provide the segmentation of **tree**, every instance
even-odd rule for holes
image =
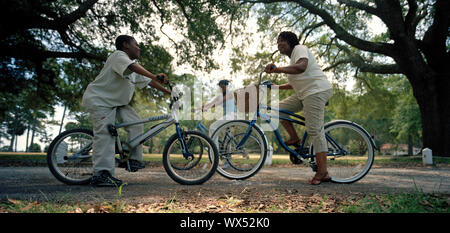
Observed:
[[[1,14],[0,35],[0,66],[2,82],[0,89],[4,96],[0,96],[2,114],[15,102],[6,105],[8,97],[5,93],[15,95],[24,89],[33,90],[34,104],[41,103],[46,106],[54,106],[58,102],[71,107],[77,106],[78,102],[73,100],[80,95],[70,96],[71,90],[77,90],[78,95],[95,76],[89,70],[97,70],[113,47],[114,38],[125,28],[145,46],[158,49],[154,44],[161,40],[169,41],[175,49],[180,63],[188,63],[198,68],[211,69],[215,67],[211,55],[217,44],[224,41],[223,25],[216,23],[217,18],[235,14],[237,8],[234,1],[200,1],[174,0],[170,1],[156,0],[115,0],[111,1],[83,0],[72,1],[62,0],[53,1],[41,0],[32,1],[20,0],[7,0],[0,3]],[[181,40],[171,38],[164,30],[166,25],[171,26],[185,38]],[[90,72],[90,79],[82,79],[77,76]]]
[[[320,54],[331,65],[326,69],[344,73],[339,76],[347,76],[349,71],[374,73],[379,74],[401,74],[405,76],[411,85],[413,94],[419,106],[422,125],[422,136],[423,146],[431,148],[434,154],[444,156],[450,156],[450,91],[450,73],[447,67],[450,62],[449,39],[450,13],[450,1],[444,0],[409,0],[405,1],[393,0],[358,1],[348,0],[327,1],[305,0],[244,0],[239,2],[249,4],[264,3],[260,11],[261,19],[268,19],[268,28],[284,21],[283,27],[292,28],[299,31],[301,42],[319,48]],[[374,18],[379,18],[386,28],[385,32],[375,35],[368,30],[367,22]]]
[[[419,144],[417,139],[421,137],[422,133],[422,129],[421,125],[419,108],[416,101],[413,97],[411,88],[409,84],[405,79],[395,80],[394,84],[399,93],[396,106],[394,112],[392,124],[390,131],[396,134],[396,139],[400,141],[407,142],[408,146],[408,154],[411,155],[413,154],[413,146]]]
[[[218,44],[224,42],[224,25],[218,23],[218,17],[235,17],[237,6],[233,0],[219,1],[215,0],[201,1],[175,0],[170,1],[158,0],[113,0],[109,1],[89,0],[49,0],[6,0],[0,2],[0,77],[0,123],[4,123],[11,110],[19,106],[33,112],[41,111],[53,114],[55,105],[60,104],[67,107],[69,111],[80,111],[80,102],[83,92],[88,84],[99,72],[108,55],[113,49],[114,38],[121,33],[131,34],[136,38],[147,55],[145,63],[152,66],[152,60],[164,60],[169,62],[167,49],[171,46],[164,48],[158,45],[162,41],[169,41],[179,58],[177,62],[190,64],[195,68],[211,69],[216,66],[211,58],[212,52]],[[166,33],[166,26],[170,26],[182,36],[178,39]],[[152,71],[170,73],[167,66],[147,67]]]

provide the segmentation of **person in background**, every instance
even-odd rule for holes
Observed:
[[[235,100],[233,92],[228,90],[229,81],[224,79],[219,81],[218,84],[222,94],[217,96],[207,103],[201,106],[201,110],[204,111],[214,107],[221,106],[223,110],[223,116],[219,119],[211,124],[209,130],[209,136],[212,136],[212,133],[221,125],[227,121],[236,119],[236,109]]]

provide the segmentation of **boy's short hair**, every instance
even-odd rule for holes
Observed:
[[[287,42],[290,46],[292,48],[293,48],[297,45],[299,45],[299,40],[296,34],[292,32],[288,31],[284,31],[279,34],[278,38],[283,40]]]
[[[120,35],[116,38],[115,42],[115,46],[117,50],[122,50],[123,48],[123,44],[124,42],[129,43],[133,40],[135,39],[131,36],[125,35]]]

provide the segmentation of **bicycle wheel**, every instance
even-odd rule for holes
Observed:
[[[176,133],[170,137],[163,151],[163,165],[168,175],[175,181],[181,184],[188,185],[195,185],[205,183],[215,173],[218,163],[218,152],[216,147],[210,138],[199,132],[193,131],[187,131],[182,133],[184,143],[187,149],[187,154],[183,154],[182,143]]]
[[[217,170],[221,175],[229,179],[243,180],[255,175],[261,168],[264,164],[266,158],[268,145],[264,139],[264,133],[257,127],[252,127],[247,139],[243,145],[238,148],[237,147],[241,140],[245,137],[250,126],[250,122],[242,120],[235,120],[226,123],[217,128],[217,129],[213,134],[212,139],[219,149],[219,164]]]
[[[328,172],[332,177],[332,181],[338,183],[352,183],[357,181],[364,177],[369,172],[374,160],[374,146],[368,133],[360,126],[352,122],[346,121],[336,121],[326,124],[324,128],[328,146],[327,165]]]
[[[48,148],[47,157],[47,163],[52,174],[59,180],[64,183],[71,185],[88,184],[93,174],[92,161],[92,148],[93,134],[92,130],[78,128],[63,132],[54,139]]]

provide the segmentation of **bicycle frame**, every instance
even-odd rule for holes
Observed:
[[[305,118],[302,116],[293,113],[286,110],[274,108],[267,106],[262,105],[262,97],[256,109],[255,117],[250,121],[250,125],[245,135],[235,148],[238,149],[244,144],[250,135],[252,129],[255,124],[257,119],[260,118],[269,124],[273,131],[278,141],[283,148],[290,153],[293,154],[301,160],[305,160],[311,158],[315,158],[314,154],[303,153],[303,149],[305,146],[306,139],[308,135],[306,130],[302,138],[302,143],[301,141],[300,147],[295,150],[292,149],[284,143],[280,133],[275,125],[271,120],[272,117],[276,117],[282,120],[285,120],[297,124],[305,126]],[[328,153],[327,156],[345,155],[347,153],[329,134],[325,134],[326,139],[337,149],[338,153]],[[270,110],[275,111],[279,113],[284,113],[298,119],[293,119],[289,117],[280,116],[276,116],[268,114],[261,113],[260,109]],[[261,80],[263,72],[260,72],[259,83],[258,82],[259,87],[266,86],[261,84]],[[261,96],[265,96],[264,92]],[[265,88],[261,89],[265,91]]]
[[[198,130],[206,135],[208,135],[208,133],[209,129],[202,123],[200,122],[202,121],[199,121],[196,126],[195,128],[199,129]]]
[[[142,144],[146,141],[150,139],[171,125],[175,124],[176,130],[177,135],[180,140],[184,157],[187,158],[193,156],[187,150],[184,140],[182,136],[182,131],[181,127],[179,123],[178,115],[178,111],[180,107],[179,99],[177,97],[173,97],[173,104],[170,105],[171,110],[171,114],[161,115],[137,121],[129,122],[124,122],[117,124],[113,125],[114,130],[125,127],[135,125],[143,124],[154,121],[166,120],[162,122],[153,126],[147,131],[130,140],[127,144],[130,150]],[[118,145],[119,153],[123,153],[123,147],[119,136],[117,132],[111,134],[116,137],[116,144]]]

